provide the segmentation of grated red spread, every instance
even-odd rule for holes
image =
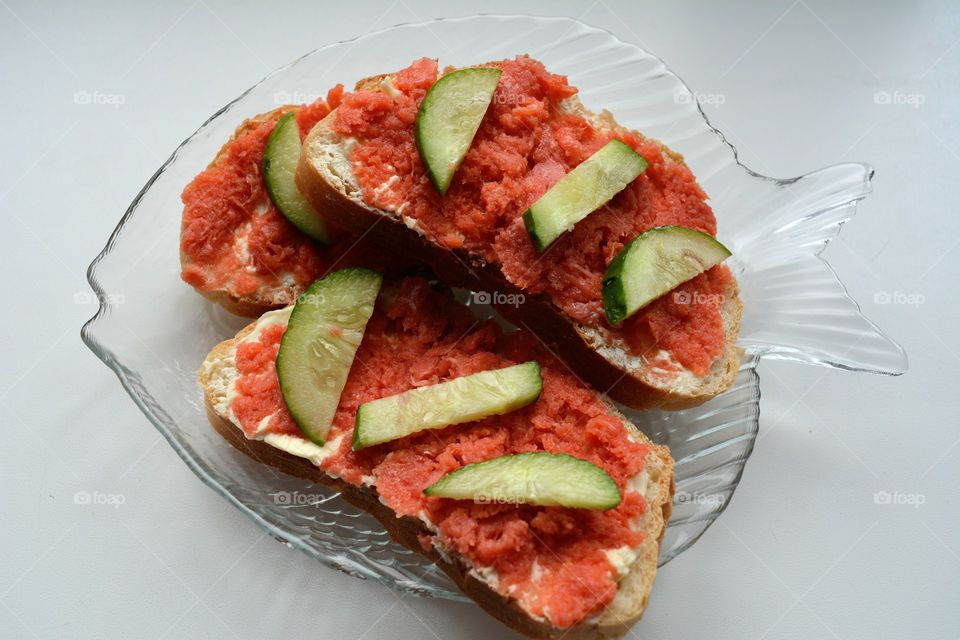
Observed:
[[[341,258],[349,251],[351,263],[366,260],[364,253],[353,246],[354,239],[340,234],[330,246],[323,246],[310,240],[287,221],[270,199],[261,171],[263,152],[271,132],[283,113],[278,111],[257,124],[245,127],[223,147],[215,161],[188,184],[181,195],[184,206],[180,249],[185,259],[181,275],[184,281],[202,291],[225,289],[239,297],[252,295],[264,288],[286,286],[302,289],[324,273],[333,265],[347,266]],[[292,108],[302,137],[338,104],[343,92],[342,85],[337,85],[326,97],[310,104]]]
[[[714,215],[690,170],[676,161],[668,161],[658,144],[635,133],[601,131],[581,116],[562,112],[561,103],[577,93],[564,76],[548,73],[541,63],[526,56],[493,64],[503,70],[499,85],[470,150],[445,196],[441,198],[427,178],[416,148],[413,127],[419,104],[439,75],[436,60],[420,59],[394,76],[392,95],[373,87],[344,95],[335,117],[334,130],[359,141],[350,158],[367,203],[377,207],[401,212],[439,243],[450,248],[464,248],[498,264],[509,281],[531,293],[544,293],[577,322],[622,334],[638,356],[666,349],[678,363],[702,376],[723,350],[724,338],[719,301],[731,277],[725,266],[714,267],[713,274],[693,280],[686,288],[713,302],[682,309],[665,297],[628,319],[620,330],[605,324],[600,286],[607,266],[628,240],[655,226],[673,224],[717,234]],[[538,256],[523,225],[521,214],[557,181],[614,137],[620,138],[648,160],[649,168],[605,207],[593,213],[554,243],[545,254]],[[647,335],[656,336],[653,344],[640,349],[636,345],[647,344]]]
[[[519,331],[506,336],[493,321],[478,325],[471,313],[448,297],[433,291],[425,280],[408,277],[390,302],[382,299],[368,325],[345,387],[328,441],[342,437],[338,450],[320,466],[355,485],[372,476],[379,495],[399,516],[426,516],[440,531],[439,537],[422,539],[425,549],[434,544],[460,553],[477,568],[492,568],[499,576],[498,592],[515,599],[528,611],[563,629],[608,605],[617,591],[617,574],[604,551],[624,546],[637,547],[644,537],[629,524],[647,510],[642,494],[627,491],[626,482],[641,471],[650,446],[632,441],[622,423],[597,396],[540,347],[532,335]],[[544,388],[539,401],[520,410],[481,421],[415,435],[358,452],[351,450],[352,429],[357,407],[361,403],[423,385],[532,359],[541,363]],[[489,504],[425,497],[421,491],[446,473],[468,464],[507,454],[540,450],[563,452],[599,465],[615,479],[625,497],[620,506],[608,512],[523,505]],[[263,329],[257,340],[244,342],[237,347],[236,364],[239,373],[233,410],[240,425],[249,437],[265,417],[273,415],[268,430],[272,432],[299,434],[279,393],[274,363],[284,327]]]

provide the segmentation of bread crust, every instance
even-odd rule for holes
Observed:
[[[235,448],[257,461],[294,477],[321,484],[339,492],[347,502],[370,513],[383,525],[394,541],[436,563],[457,585],[462,591],[488,613],[509,627],[530,638],[547,639],[597,640],[621,637],[639,619],[646,608],[656,571],[660,544],[671,512],[674,489],[673,461],[666,446],[653,445],[646,459],[646,468],[650,476],[645,497],[649,506],[644,518],[644,539],[636,559],[620,583],[617,598],[592,619],[565,629],[554,628],[548,621],[535,619],[469,572],[469,567],[452,554],[446,557],[433,548],[425,551],[418,536],[431,534],[420,520],[405,516],[399,517],[380,501],[374,487],[359,487],[330,476],[307,460],[293,456],[262,441],[248,439],[237,425],[216,411],[213,380],[222,373],[218,364],[229,361],[229,355],[240,340],[255,329],[255,322],[242,329],[233,339],[220,343],[209,354],[200,370],[199,377],[209,421],[216,431]],[[625,425],[640,441],[650,441],[623,417]]]
[[[502,293],[501,300],[525,300],[521,305],[502,303],[493,305],[503,317],[539,337],[564,360],[572,372],[617,401],[634,408],[683,409],[701,404],[732,386],[739,368],[740,354],[735,345],[743,309],[735,281],[726,293],[723,311],[726,343],[723,355],[715,361],[708,376],[695,388],[678,387],[646,375],[644,370],[627,364],[627,352],[620,363],[598,352],[597,337],[567,316],[543,294],[532,295],[508,281],[498,265],[486,262],[464,250],[441,247],[394,214],[365,205],[360,194],[348,192],[350,177],[339,174],[349,171],[349,167],[336,167],[317,150],[337,138],[330,128],[336,113],[335,109],[312,130],[305,141],[296,173],[297,186],[309,202],[336,225],[368,238],[388,251],[414,256],[426,263],[441,280],[454,287]],[[571,109],[583,112],[603,126],[618,128],[608,113],[590,114],[578,103],[572,103]],[[358,82],[358,87],[379,86],[383,75]],[[682,162],[682,157],[664,148],[671,161]]]

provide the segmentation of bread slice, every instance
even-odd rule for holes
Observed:
[[[206,169],[213,169],[226,165],[228,170],[222,174],[202,172],[183,190],[184,210],[181,224],[180,253],[182,278],[204,296],[234,314],[255,318],[270,310],[290,306],[309,284],[332,269],[350,266],[364,266],[392,273],[405,272],[416,264],[404,257],[383,252],[364,238],[353,236],[329,225],[330,244],[315,242],[295,228],[272,203],[261,174],[262,151],[256,145],[265,145],[273,125],[288,113],[295,112],[305,127],[328,111],[327,103],[321,99],[309,105],[287,105],[245,120],[222,147]],[[203,260],[194,260],[186,249],[192,224],[200,228],[214,227],[226,235],[227,241],[213,247],[204,246]],[[237,180],[245,187],[237,192]],[[278,263],[272,259],[276,256],[283,257]],[[236,211],[242,212],[239,216],[229,215]],[[245,286],[238,286],[241,277]]]
[[[523,304],[495,304],[501,315],[518,326],[526,328],[542,338],[568,365],[575,373],[619,402],[635,408],[654,408],[677,409],[698,405],[732,386],[739,368],[740,352],[736,346],[742,310],[736,282],[732,278],[721,309],[725,339],[722,355],[714,360],[706,376],[700,376],[671,361],[668,354],[660,353],[663,366],[633,354],[624,340],[607,328],[585,326],[567,315],[545,295],[532,296],[508,280],[500,267],[464,250],[447,248],[435,242],[418,228],[414,220],[398,212],[371,207],[365,203],[361,186],[354,175],[350,156],[353,143],[333,130],[335,110],[314,127],[305,141],[296,177],[299,188],[311,203],[337,224],[358,234],[363,233],[397,253],[416,256],[426,262],[441,279],[451,285],[478,291],[493,291],[503,294],[499,300],[526,299]],[[585,118],[599,131],[626,132],[607,111],[597,115],[589,111],[573,96],[562,103],[561,108]],[[356,89],[389,92],[393,90],[387,74],[360,80]],[[667,162],[683,164],[683,157],[657,142]]]
[[[647,506],[640,525],[644,532],[643,540],[619,581],[616,595],[603,610],[566,629],[555,628],[546,619],[532,616],[521,608],[515,601],[500,594],[476,571],[472,571],[468,561],[450,550],[440,551],[442,540],[435,542],[427,552],[420,542],[421,536],[432,536],[437,532],[429,530],[423,521],[409,517],[399,517],[380,500],[374,485],[357,486],[327,474],[307,459],[293,455],[262,440],[248,439],[230,414],[226,399],[237,378],[235,354],[238,343],[257,329],[259,320],[241,330],[234,338],[218,344],[208,355],[201,367],[199,377],[210,422],[222,437],[239,450],[256,460],[295,477],[322,484],[340,492],[347,501],[373,515],[386,529],[395,541],[435,562],[462,590],[486,611],[506,625],[531,638],[601,639],[621,637],[646,609],[656,570],[660,544],[671,509],[673,490],[673,462],[666,447],[652,446],[646,458],[643,471],[636,476]],[[636,441],[647,443],[648,439],[621,414],[624,426]],[[265,316],[273,324],[282,310]]]
[[[261,284],[253,293],[238,293],[226,283],[210,288],[194,286],[199,293],[232,313],[247,317],[258,317],[266,311],[282,307],[292,303],[300,291],[296,286],[283,282],[274,284]],[[207,168],[217,167],[227,159],[229,142],[253,131],[267,123],[275,123],[283,116],[292,111],[296,111],[299,107],[292,105],[285,105],[245,120],[238,126],[230,140],[223,145]],[[191,269],[204,270],[209,268],[196,263],[181,247],[180,256],[182,272],[186,272]],[[233,245],[223,251],[240,251],[241,235],[237,234],[233,239]],[[265,208],[268,203],[264,201],[253,204],[256,208]],[[184,216],[181,228],[181,237],[188,222]],[[244,267],[256,268],[251,265],[240,265]],[[263,197],[269,198],[264,190]]]

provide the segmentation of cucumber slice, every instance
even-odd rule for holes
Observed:
[[[618,139],[613,139],[566,175],[534,203],[523,215],[525,226],[537,251],[542,252],[562,234],[572,229],[576,223],[605,204],[634,180],[649,166],[646,160],[628,145]]]
[[[356,352],[361,342],[382,282],[382,276],[375,271],[361,268],[348,268],[333,273],[313,283],[298,299],[292,312],[277,355],[276,366],[280,390],[287,408],[305,436],[318,445],[324,445]]]
[[[604,470],[590,462],[567,455],[547,452],[531,452],[504,456],[466,466],[443,477],[424,491],[427,496],[445,497],[491,503],[515,503],[606,510],[616,507],[621,501],[621,494],[616,483]]]
[[[397,439],[425,429],[434,429],[479,420],[490,416],[504,414],[528,405],[537,400],[542,389],[542,381],[539,364],[534,360],[497,370],[485,371],[382,398],[360,405],[357,412],[352,446],[354,450]]]
[[[422,101],[416,116],[415,135],[417,147],[430,179],[441,195],[445,194],[457,169],[466,155],[489,105],[501,74],[500,69],[488,68],[469,68],[452,72],[443,76],[431,87]]]
[[[730,251],[712,236],[696,230],[677,226],[661,226],[646,231],[629,242],[612,261],[607,270],[602,285],[602,294],[606,316],[609,324],[616,325],[657,298],[719,263],[731,255]]]
[[[265,147],[262,162],[262,171],[270,198],[286,218],[301,231],[310,237],[324,243],[328,242],[328,236],[324,220],[301,194],[295,184],[294,176],[301,152],[301,143],[295,114],[291,112],[283,116],[278,122],[271,133]]]

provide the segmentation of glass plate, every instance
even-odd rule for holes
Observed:
[[[655,442],[669,445],[676,460],[677,495],[659,560],[666,563],[693,544],[729,504],[758,432],[760,392],[756,366],[761,357],[787,359],[851,370],[895,374],[906,369],[905,352],[864,318],[820,253],[871,188],[872,167],[861,164],[839,164],[790,181],[761,177],[738,163],[735,149],[711,126],[687,86],[655,56],[604,31],[571,19],[518,16],[480,16],[401,25],[319,49],[270,75],[214,115],[173,153],[131,204],[104,249],[89,267],[88,278],[100,301],[99,311],[82,329],[83,340],[117,375],[128,393],[196,475],[278,539],[337,569],[416,594],[465,599],[433,564],[392,542],[378,522],[325,488],[277,474],[232,449],[208,424],[195,373],[209,349],[247,323],[201,298],[179,279],[178,248],[182,187],[207,164],[243,119],[289,102],[307,102],[339,81],[349,87],[361,77],[394,70],[419,56],[439,57],[443,65],[467,65],[529,53],[555,72],[567,74],[588,108],[610,110],[622,124],[661,140],[683,154],[709,196],[717,216],[721,238],[734,252],[729,264],[739,279],[745,309],[740,338],[745,353],[735,387],[699,408],[677,412],[627,412]]]

